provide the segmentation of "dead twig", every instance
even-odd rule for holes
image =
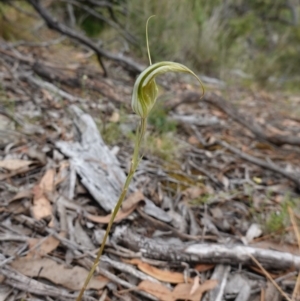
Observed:
[[[277,289],[281,294],[283,296],[289,301],[293,301],[292,300],[280,287],[277,283],[263,267],[259,262],[253,255],[249,254],[249,255],[251,258],[255,263],[262,271],[263,273],[266,277]]]
[[[164,242],[142,236],[125,227],[118,227],[115,231],[113,238],[115,242],[137,252],[141,252],[142,256],[153,259],[165,260],[169,262],[178,262],[197,263],[201,262],[205,263],[240,264],[238,263],[251,265],[250,253],[265,266],[274,269],[284,269],[295,268],[300,270],[300,257],[289,253],[266,249],[262,249],[241,245],[224,245],[212,243],[198,243],[194,244],[188,243],[180,245],[172,245],[166,240]]]
[[[131,71],[137,74],[141,72],[145,68],[130,59],[121,55],[115,55],[111,53],[106,51],[101,48],[88,38],[82,34],[70,28],[56,20],[54,20],[47,10],[42,6],[40,5],[40,1],[36,0],[27,0],[34,8],[40,15],[44,20],[49,28],[57,31],[83,44],[91,49],[96,53],[99,63],[103,70],[105,76],[107,75],[107,71],[102,61],[102,57],[118,62],[123,65]]]

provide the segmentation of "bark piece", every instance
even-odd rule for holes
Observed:
[[[79,141],[73,143],[62,141],[57,142],[56,145],[66,156],[70,157],[72,166],[73,166],[80,177],[82,183],[100,205],[103,208],[107,211],[111,211],[114,207],[118,199],[122,189],[122,186],[126,179],[124,171],[121,168],[117,158],[113,155],[105,144],[99,133],[96,125],[91,116],[85,113],[75,106],[71,106],[70,110],[73,114],[74,118],[74,124],[79,132]]]
[[[228,276],[231,268],[229,265],[224,265],[220,264],[215,267],[213,274],[211,278],[212,280],[216,280],[219,284],[209,292],[207,300],[212,301],[221,301],[223,298],[225,288],[227,281]]]
[[[248,279],[247,279],[245,275],[242,275],[238,273],[235,273],[229,280],[226,286],[225,291],[226,294],[235,294],[237,295],[235,299],[235,301],[248,301],[251,293],[251,286]]]

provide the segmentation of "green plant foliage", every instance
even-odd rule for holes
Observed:
[[[226,80],[228,76],[228,70],[239,69],[250,75],[257,82],[264,86],[271,87],[275,84],[279,87],[287,87],[291,85],[290,80],[299,84],[298,68],[299,64],[300,27],[296,17],[300,10],[300,4],[294,1],[288,4],[286,0],[271,1],[267,0],[214,1],[196,0],[168,0],[160,1],[156,0],[150,1],[127,0],[126,3],[130,16],[125,20],[127,28],[143,41],[144,32],[141,26],[149,15],[153,14],[157,15],[156,21],[151,27],[151,36],[149,40],[152,46],[154,59],[159,60],[166,57],[179,62],[184,61],[195,69],[212,76],[220,77]]]
[[[84,18],[80,24],[80,26],[88,36],[93,37],[97,37],[103,30],[105,26],[104,22],[93,16],[89,15]]]
[[[3,39],[8,41],[23,40],[30,40],[30,35],[25,25],[29,25],[33,22],[28,17],[21,13],[17,11],[12,7],[4,3],[0,3],[0,35]],[[26,2],[20,2],[20,8],[27,10],[28,6]],[[18,24],[22,23],[22,27]]]
[[[204,194],[196,198],[191,200],[190,203],[190,204],[195,206],[200,205],[202,205],[208,203],[209,201],[213,196],[209,194]]]
[[[291,198],[288,196],[286,196],[284,202],[280,205],[280,209],[276,211],[271,213],[266,222],[265,228],[268,233],[273,233],[277,231],[284,230],[290,222],[290,219],[288,211],[288,207],[295,208],[296,204],[299,203],[299,199],[295,199]]]

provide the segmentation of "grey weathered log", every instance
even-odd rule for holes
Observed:
[[[289,253],[266,249],[262,249],[241,245],[224,245],[213,243],[182,243],[182,245],[173,245],[167,242],[142,236],[125,227],[117,227],[112,238],[116,243],[120,244],[136,252],[140,252],[144,257],[154,259],[163,260],[176,263],[180,262],[197,263],[206,263],[227,264],[234,265],[239,264],[254,265],[251,259],[250,254],[256,258],[261,264],[267,268],[283,270],[293,268],[300,270],[300,257]]]
[[[56,145],[62,153],[69,157],[72,165],[81,179],[82,184],[84,185],[99,204],[103,208],[107,211],[111,211],[114,207],[118,199],[121,192],[123,183],[125,182],[126,177],[124,172],[121,168],[117,158],[111,152],[104,142],[98,131],[97,127],[91,116],[85,113],[76,106],[71,106],[70,110],[73,116],[73,121],[78,131],[78,142],[72,142],[58,141]]]

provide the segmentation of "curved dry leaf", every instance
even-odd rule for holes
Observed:
[[[48,280],[57,285],[62,286],[68,289],[76,291],[81,289],[82,284],[87,276],[89,272],[85,269],[77,266],[71,268],[58,263],[52,260],[47,258],[39,259],[30,259],[20,258],[11,263],[12,267],[19,272],[29,277],[35,277],[44,278]],[[104,288],[108,282],[108,280],[104,278],[93,277],[90,282],[87,288],[90,289],[96,289],[98,290]]]
[[[199,272],[204,272],[210,270],[216,266],[213,264],[197,264],[194,269],[198,271]]]
[[[143,193],[139,190],[129,195],[123,203],[121,207],[122,211],[127,211],[134,207],[141,201],[145,199]]]
[[[50,228],[54,226],[53,220],[52,207],[50,202],[47,196],[48,193],[53,193],[54,189],[55,169],[49,169],[42,178],[39,184],[34,187],[33,190],[34,197],[33,201],[33,205],[31,209],[31,214],[32,212],[33,217],[39,220],[48,216],[51,216],[51,220],[49,224]]]
[[[54,187],[55,177],[56,173],[54,169],[50,169],[46,171],[46,172],[42,178],[39,184],[39,186],[44,193],[54,192]]]
[[[196,292],[200,285],[200,280],[199,276],[196,276],[194,279],[193,284],[190,291],[190,295],[192,295]]]
[[[10,203],[14,201],[26,198],[31,199],[33,196],[33,191],[30,189],[26,189],[28,190],[23,190],[18,192],[14,197],[9,200],[9,204]]]
[[[3,168],[10,171],[16,171],[19,169],[21,169],[27,167],[33,163],[34,163],[33,161],[17,159],[7,159],[5,160],[1,160],[0,163],[0,168]]]
[[[177,285],[174,289],[172,293],[173,293],[174,300],[184,300],[197,301],[201,300],[202,296],[205,292],[213,289],[218,284],[217,280],[212,280],[212,279],[204,282],[203,284],[199,285],[195,292],[192,294],[190,294],[193,284],[191,283],[182,283]]]
[[[161,284],[152,282],[148,280],[144,280],[139,283],[138,288],[156,297],[161,301],[174,301],[174,299],[171,291],[166,287]]]
[[[127,199],[123,202],[122,207],[117,214],[114,220],[114,223],[117,223],[121,221],[130,215],[137,207],[142,200],[143,202],[144,196],[140,191],[137,191],[130,195],[129,195]],[[105,216],[99,216],[88,214],[87,217],[89,220],[96,223],[107,224],[109,223],[111,217],[111,213]]]
[[[193,301],[197,301],[201,300],[203,293],[212,289],[219,283],[215,280],[206,280],[203,284],[199,285],[193,295],[190,294],[193,283],[181,283],[176,286],[172,292],[168,288],[161,284],[152,282],[147,280],[139,282],[138,288],[158,298],[159,300],[164,301],[188,300]]]
[[[26,257],[26,258],[30,258],[34,257],[37,258],[42,257],[51,252],[55,250],[59,245],[60,241],[56,238],[52,236],[50,236],[45,239],[43,238],[30,238],[28,239],[28,243],[29,251]],[[65,233],[62,232],[58,234],[62,237],[66,237]]]
[[[170,283],[181,283],[185,282],[184,276],[182,273],[169,271],[167,270],[162,270],[152,266],[138,259],[135,259],[132,263],[137,265],[140,270],[148,275],[149,275],[158,280]],[[194,282],[192,278],[188,278],[189,283],[190,282]]]

